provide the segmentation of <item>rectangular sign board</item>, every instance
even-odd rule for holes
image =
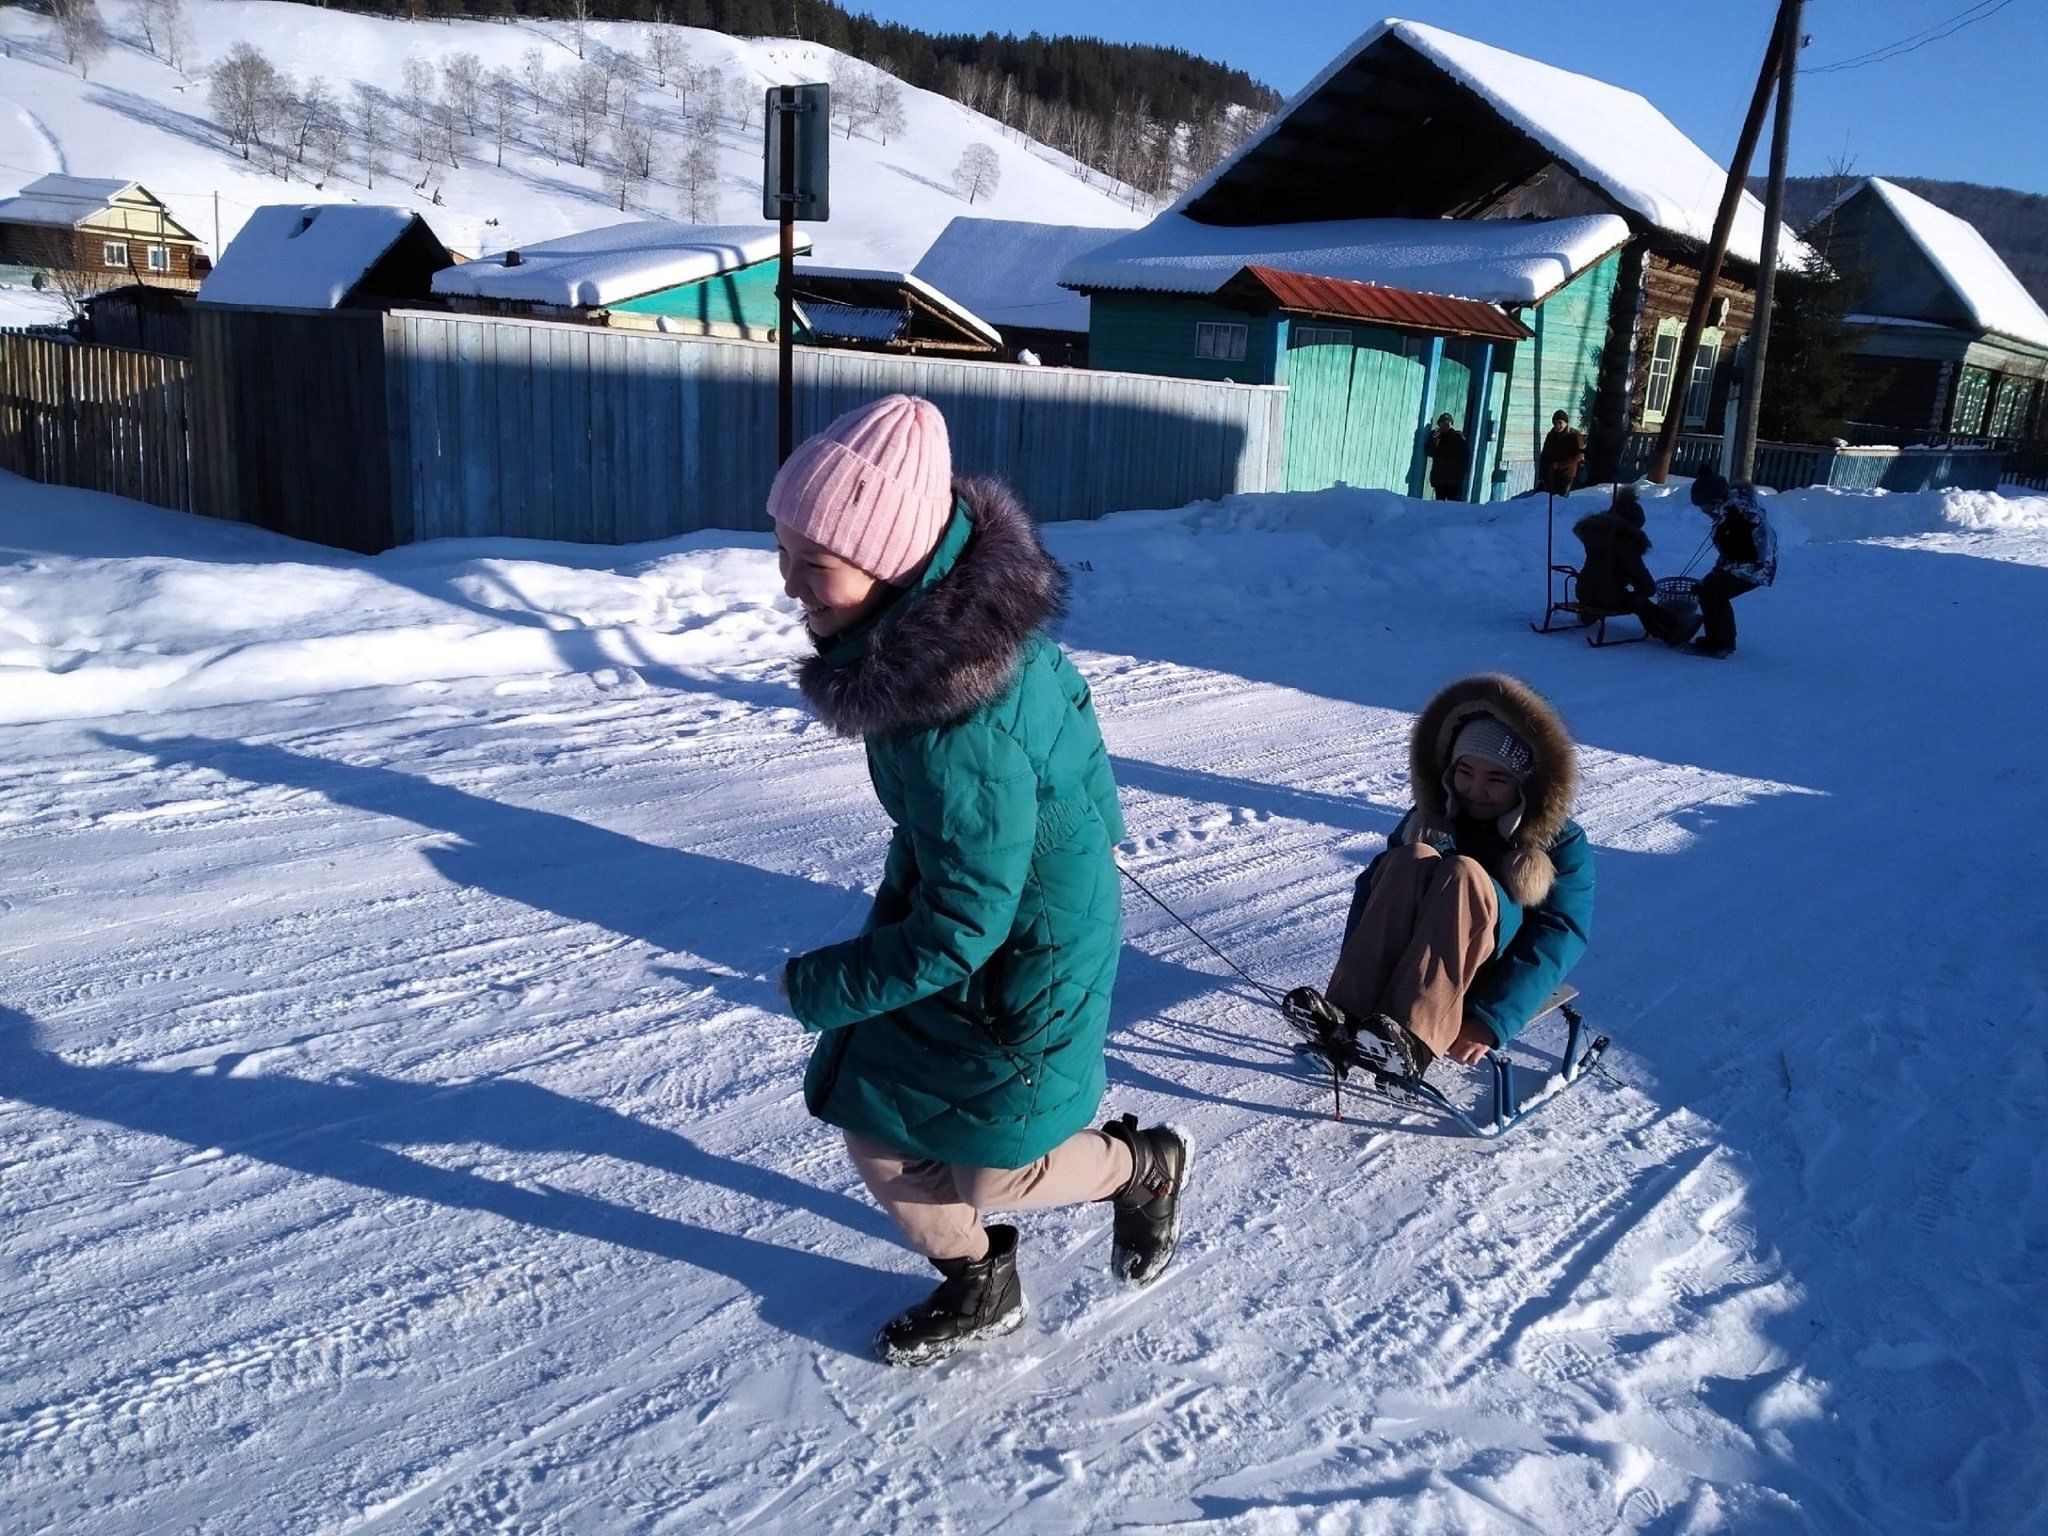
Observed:
[[[771,87],[767,89],[764,134],[763,216],[771,222],[790,219],[821,223],[829,218],[829,156],[830,122],[829,87],[823,82]]]

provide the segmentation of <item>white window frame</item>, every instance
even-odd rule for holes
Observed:
[[[1243,362],[1247,356],[1249,327],[1243,323],[1210,321],[1196,323],[1195,356],[1199,359],[1227,362]]]
[[[1297,326],[1292,331],[1293,345],[1302,347],[1330,345],[1349,346],[1352,342],[1352,333],[1348,328],[1316,326]]]
[[[169,247],[163,243],[150,244],[146,249],[147,270],[157,273],[169,273],[171,269],[171,261]]]
[[[1680,339],[1677,331],[1661,330],[1654,337],[1647,378],[1643,418],[1646,424],[1661,423],[1668,409]],[[1671,345],[1668,354],[1663,350],[1666,342]]]
[[[104,266],[110,269],[127,270],[130,264],[129,244],[125,241],[105,240],[103,244],[102,257]]]
[[[1720,345],[1718,338],[1710,340],[1703,336],[1695,356],[1693,371],[1684,403],[1683,426],[1705,428],[1711,406],[1715,374],[1718,364]]]
[[[1987,425],[1992,402],[1993,374],[1987,369],[1965,365],[1958,386],[1950,431],[1961,436],[1982,436]]]

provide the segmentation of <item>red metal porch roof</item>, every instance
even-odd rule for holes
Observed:
[[[1514,317],[1485,302],[1426,294],[1352,280],[1324,278],[1258,265],[1247,265],[1229,287],[1248,280],[1264,290],[1282,309],[1328,316],[1353,317],[1381,324],[1439,334],[1466,335],[1509,342],[1527,339],[1534,333]]]

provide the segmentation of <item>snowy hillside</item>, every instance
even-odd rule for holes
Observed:
[[[138,180],[167,201],[173,216],[212,246],[216,191],[223,242],[262,203],[331,200],[390,202],[420,210],[449,245],[466,256],[620,220],[616,194],[606,191],[604,136],[587,168],[539,152],[532,95],[521,94],[522,123],[498,170],[493,136],[484,128],[461,144],[461,170],[435,169],[420,192],[421,171],[395,127],[389,172],[371,190],[355,153],[319,191],[296,168],[289,183],[244,161],[211,120],[203,68],[247,40],[300,85],[318,77],[347,108],[359,82],[398,97],[406,59],[415,55],[436,67],[460,51],[523,78],[527,51],[538,48],[559,92],[576,55],[567,26],[553,23],[405,22],[261,0],[191,0],[188,10],[195,36],[188,76],[147,54],[117,5],[104,8],[117,43],[83,81],[66,63],[48,19],[15,6],[0,10],[0,196],[50,171]],[[820,260],[908,271],[953,216],[971,211],[952,176],[967,146],[987,143],[999,158],[1000,182],[970,209],[996,217],[1128,228],[1145,217],[1073,174],[1075,163],[1043,146],[1021,143],[991,120],[935,94],[904,87],[904,128],[883,145],[873,124],[832,140],[832,218],[811,230]],[[721,223],[760,218],[760,91],[770,84],[824,78],[851,62],[820,46],[789,40],[745,40],[693,29],[669,28],[705,79],[715,69],[727,94],[742,80],[754,87],[751,123],[743,128],[729,103],[721,111],[714,141],[715,189],[698,222]],[[678,216],[680,164],[692,142],[689,123],[710,92],[680,95],[648,76],[635,87],[657,141],[653,180],[633,194],[630,213]],[[644,60],[652,27],[598,22],[588,27],[589,41]]]
[[[2048,498],[1795,494],[1771,499],[1785,536],[1780,584],[1739,604],[1743,650],[1727,663],[1527,631],[1542,584],[1541,503],[1449,509],[1369,492],[1257,498],[1049,531],[1076,584],[1066,637],[1093,685],[1125,798],[1128,864],[1266,981],[1323,979],[1353,879],[1404,807],[1409,712],[1458,671],[1512,668],[1555,699],[1584,744],[1580,816],[1599,850],[1599,916],[1580,982],[1612,1076],[1589,1080],[1495,1145],[1449,1137],[1420,1115],[1358,1102],[1338,1124],[1265,1010],[1157,910],[1129,901],[1107,1106],[1187,1124],[1202,1146],[1179,1265],[1152,1293],[1113,1290],[1100,1208],[1028,1216],[1021,1264],[1034,1315],[1018,1336],[920,1375],[867,1360],[874,1324],[930,1286],[798,1096],[804,1042],[768,980],[784,954],[852,931],[886,835],[855,746],[809,720],[788,681],[798,643],[764,538],[712,535],[626,550],[441,542],[370,559],[0,476],[0,922],[9,986],[0,1006],[0,1529],[86,1531],[970,1532],[2024,1534],[2048,1520],[2048,1327],[2039,1304],[2048,1192],[2042,723],[2026,689],[2048,666]],[[1675,494],[1651,505],[1654,566],[1679,566],[1703,529]]]

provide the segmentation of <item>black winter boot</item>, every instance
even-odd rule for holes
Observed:
[[[1016,1269],[1017,1230],[1010,1225],[988,1227],[989,1252],[980,1260],[932,1260],[945,1278],[930,1297],[900,1314],[883,1327],[876,1339],[877,1355],[883,1363],[899,1366],[917,1366],[937,1362],[971,1341],[1005,1335],[1020,1327],[1027,1314]]]
[[[1170,1263],[1176,1251],[1180,1204],[1192,1158],[1192,1143],[1185,1133],[1166,1124],[1140,1130],[1134,1113],[1104,1124],[1103,1133],[1123,1142],[1130,1148],[1135,1166],[1130,1181],[1111,1199],[1114,1206],[1112,1272],[1122,1279],[1143,1287],[1158,1279]]]
[[[1360,1021],[1364,1031],[1384,1048],[1375,1052],[1372,1045],[1362,1042],[1355,1043],[1353,1048],[1363,1054],[1378,1054],[1382,1068],[1420,1081],[1435,1059],[1435,1053],[1405,1025],[1387,1015],[1375,1013]]]

